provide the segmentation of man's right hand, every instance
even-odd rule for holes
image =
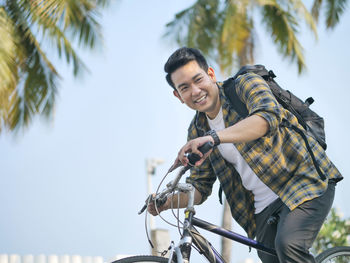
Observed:
[[[207,153],[203,155],[198,148],[203,145],[207,142],[211,142],[214,143],[213,137],[209,136],[202,136],[204,137],[199,137],[195,139],[189,141],[181,148],[175,161],[174,162],[173,167],[177,166],[180,162],[183,166],[187,166],[189,163],[189,161],[186,154],[190,153],[194,153],[198,155],[201,159],[194,164],[197,166],[201,165],[208,156],[209,156],[212,151],[212,149],[210,149]]]

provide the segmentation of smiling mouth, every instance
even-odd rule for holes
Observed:
[[[207,98],[207,94],[204,95],[198,99],[193,102],[197,103],[200,103],[206,99]]]

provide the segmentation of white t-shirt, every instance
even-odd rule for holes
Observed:
[[[253,171],[248,164],[241,155],[233,143],[223,143],[218,145],[218,149],[225,160],[233,164],[233,165],[241,177],[243,186],[248,190],[253,191],[254,198],[255,214],[258,214],[260,212],[271,203],[279,197],[267,186],[263,183]],[[207,116],[208,123],[211,129],[218,131],[224,129],[225,127],[222,110],[220,107],[220,111],[214,120],[210,120]]]

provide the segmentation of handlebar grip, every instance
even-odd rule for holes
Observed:
[[[162,206],[166,203],[167,199],[167,197],[165,196],[162,198],[160,198],[156,200],[156,203],[157,207],[161,207]]]
[[[207,142],[198,148],[198,149],[203,155],[207,153],[210,149],[212,149],[214,145],[211,141]],[[196,162],[200,160],[201,159],[199,155],[194,153],[190,153],[188,156],[189,164],[192,166],[194,166]]]

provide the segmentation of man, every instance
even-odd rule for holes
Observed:
[[[173,88],[174,95],[182,103],[195,110],[196,114],[188,129],[188,141],[180,150],[174,165],[181,163],[185,166],[189,163],[185,153],[192,152],[199,154],[201,158],[191,170],[191,174],[187,181],[193,184],[196,189],[195,196],[195,204],[201,204],[210,195],[213,184],[218,177],[231,209],[232,216],[245,230],[251,238],[256,237],[258,241],[276,249],[278,258],[258,251],[259,256],[263,262],[316,262],[309,251],[333,203],[336,182],[342,179],[341,174],[328,158],[320,145],[311,137],[306,135],[320,168],[326,176],[326,180],[321,179],[302,138],[299,134],[288,128],[279,126],[283,118],[302,129],[295,116],[278,104],[266,83],[261,77],[253,73],[244,74],[237,78],[235,87],[238,95],[249,111],[248,117],[242,120],[226,97],[221,86],[217,83],[215,73],[198,50],[184,47],[177,50],[169,58],[165,65],[166,79]],[[211,140],[216,147],[204,156],[198,151],[198,147]],[[168,210],[172,206],[177,206],[178,201],[170,198],[158,211]],[[180,207],[185,207],[187,203],[187,195],[180,195]],[[272,216],[278,218],[277,222],[267,224],[268,219]],[[148,209],[152,215],[156,215],[154,206],[150,205]]]

